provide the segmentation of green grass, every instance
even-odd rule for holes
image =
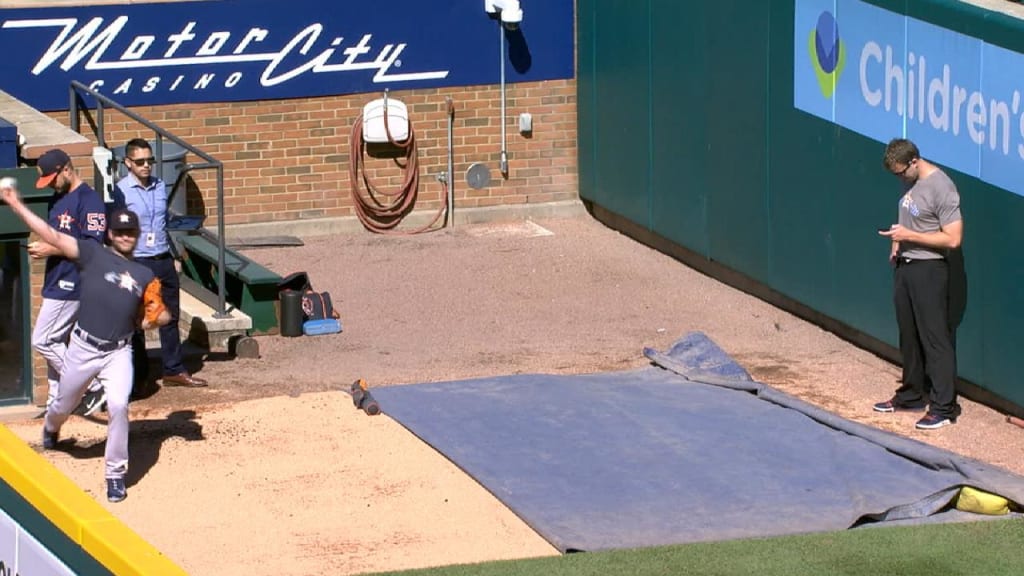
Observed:
[[[390,575],[425,576],[606,576],[626,574],[633,576],[703,575],[810,576],[963,576],[1024,576],[1024,520],[1010,520],[906,527],[883,527],[766,539],[745,540],[575,554],[557,557],[495,562],[386,573]]]

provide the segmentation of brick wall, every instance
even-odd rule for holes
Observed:
[[[135,112],[224,163],[225,224],[236,224],[316,218],[354,216],[354,205],[350,185],[352,126],[365,104],[380,94],[231,103],[197,104],[132,108]],[[456,211],[461,208],[542,203],[578,198],[576,148],[576,81],[566,80],[506,85],[506,140],[510,166],[507,181],[497,172],[501,145],[500,91],[498,86],[397,91],[389,95],[406,103],[417,141],[420,182],[415,210],[433,212],[442,205],[446,194],[434,176],[447,170],[448,120],[445,97],[451,97],[455,107],[453,137]],[[190,213],[207,213],[211,223],[216,221],[216,182],[213,171],[193,171],[187,194]],[[406,174],[390,154],[366,156],[366,175],[384,190],[397,190]],[[115,111],[107,110],[104,122],[108,147],[119,146],[132,137],[153,138],[152,131]],[[492,185],[482,190],[471,190],[465,183],[466,169],[477,161],[491,167]],[[533,133],[527,136],[518,132],[518,116],[524,111],[533,115]],[[54,113],[52,117],[68,125],[68,113]],[[199,158],[189,154],[187,162],[200,162]],[[93,138],[88,131],[83,117],[83,133]]]

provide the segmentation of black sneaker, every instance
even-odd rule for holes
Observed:
[[[107,490],[107,497],[108,501],[113,503],[120,502],[126,499],[127,495],[126,485],[123,478],[106,478]]]
[[[877,403],[873,405],[873,410],[877,412],[886,413],[890,413],[898,411],[917,412],[923,412],[927,408],[924,406],[909,406],[897,403],[893,400],[888,400],[886,401]]]
[[[916,423],[916,428],[923,430],[932,430],[941,428],[955,423],[957,419],[933,414],[927,414]]]
[[[47,450],[52,450],[56,449],[59,441],[59,432],[51,432],[45,429],[44,426],[42,433],[42,447]]]
[[[95,390],[88,390],[84,396],[82,402],[73,410],[73,414],[88,417],[103,409],[106,403],[105,389],[101,387]]]

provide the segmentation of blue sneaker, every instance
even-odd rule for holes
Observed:
[[[894,399],[877,403],[873,405],[874,412],[891,413],[898,411],[915,412],[924,412],[927,407],[923,405],[919,406],[910,406],[897,403]]]
[[[126,485],[123,478],[106,478],[107,490],[107,497],[108,501],[113,503],[120,502],[126,499],[127,495]]]
[[[941,428],[955,423],[957,419],[933,414],[927,414],[916,423],[916,428],[923,430],[932,430]]]
[[[44,426],[42,434],[42,447],[46,450],[52,450],[56,449],[59,441],[59,432],[51,432],[45,429]]]

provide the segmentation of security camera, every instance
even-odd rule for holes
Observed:
[[[503,26],[509,30],[514,30],[518,28],[523,18],[523,13],[518,0],[484,0],[484,7],[486,12],[492,16],[500,14],[500,20]]]

